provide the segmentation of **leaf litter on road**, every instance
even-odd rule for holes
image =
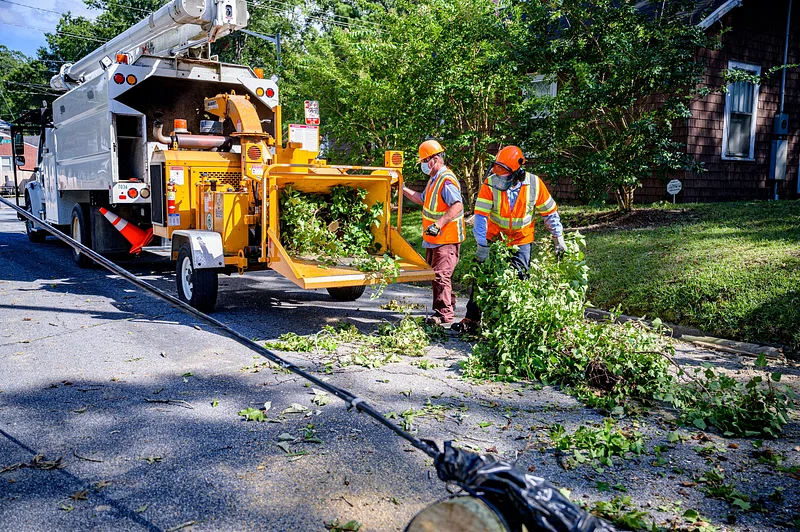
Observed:
[[[59,457],[54,460],[46,460],[44,454],[38,454],[29,462],[21,462],[0,468],[0,473],[9,472],[24,468],[28,468],[42,470],[48,470],[57,469],[63,467],[62,461],[63,457]]]

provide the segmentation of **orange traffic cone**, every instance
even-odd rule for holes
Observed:
[[[142,251],[142,247],[150,243],[153,238],[153,231],[152,227],[145,231],[104,208],[100,208],[100,211],[105,217],[132,245],[130,252],[132,254],[138,254]]]

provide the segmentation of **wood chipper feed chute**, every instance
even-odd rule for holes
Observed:
[[[271,268],[301,287],[307,289],[358,286],[380,283],[381,279],[370,273],[362,271],[345,260],[333,265],[326,264],[304,257],[292,257],[280,240],[280,193],[290,185],[295,191],[307,194],[329,194],[332,187],[343,186],[367,191],[364,201],[370,208],[377,203],[383,204],[379,227],[373,227],[372,232],[376,243],[380,245],[380,254],[387,253],[396,258],[399,269],[399,276],[389,282],[427,281],[434,279],[434,273],[413,247],[404,240],[396,228],[391,226],[391,185],[398,180],[397,173],[390,168],[292,165],[273,165],[265,171],[263,192],[266,197],[264,203],[270,207],[263,214],[268,230],[265,235],[264,259]],[[347,171],[373,171],[367,175],[351,175]],[[298,173],[299,166],[306,166],[305,173]]]

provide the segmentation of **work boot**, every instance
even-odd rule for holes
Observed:
[[[440,326],[448,324],[452,322],[452,320],[446,320],[441,316],[437,314],[433,314],[435,315],[430,316],[425,319],[425,324],[428,325],[440,325]]]
[[[478,332],[480,328],[480,322],[468,318],[464,318],[462,321],[454,323],[451,327],[451,330],[457,333],[462,334],[474,334]]]

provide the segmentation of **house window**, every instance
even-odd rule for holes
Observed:
[[[533,75],[532,78],[531,87],[529,92],[526,91],[526,96],[532,96],[537,98],[550,97],[556,97],[557,93],[557,83],[555,79],[541,75]],[[549,112],[546,107],[545,109],[534,114],[533,118],[541,118],[548,115]]]
[[[6,176],[7,172],[11,172],[13,169],[11,162],[11,157],[7,157],[3,156],[5,157],[0,157],[0,175]],[[0,183],[1,186],[4,183]]]
[[[744,160],[754,160],[754,150],[758,105],[759,85],[744,81],[728,84],[726,96],[723,135],[723,159]],[[739,69],[755,75],[760,75],[762,69],[758,66],[729,60],[728,70]]]

